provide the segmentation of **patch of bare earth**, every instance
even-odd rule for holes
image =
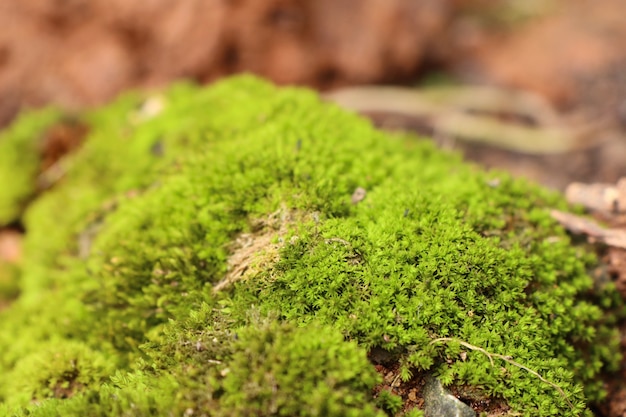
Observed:
[[[235,283],[253,277],[261,271],[266,271],[279,260],[279,251],[286,244],[285,239],[287,235],[297,224],[314,218],[315,214],[308,214],[282,208],[265,217],[253,221],[251,225],[252,231],[238,235],[230,246],[230,256],[228,260],[228,269],[224,278],[213,286],[213,292],[225,291]],[[294,236],[291,240],[298,238]]]

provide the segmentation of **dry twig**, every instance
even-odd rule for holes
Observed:
[[[487,356],[492,366],[495,366],[493,360],[494,357],[502,360],[510,364],[526,371],[533,375],[545,383],[551,386],[556,390],[557,390],[571,408],[574,409],[574,406],[568,398],[566,393],[559,386],[543,377],[537,372],[515,361],[509,356],[507,356],[489,352],[482,348],[468,343],[458,339],[444,337],[432,340],[429,344],[433,344],[441,342],[456,342],[470,350],[481,352]]]

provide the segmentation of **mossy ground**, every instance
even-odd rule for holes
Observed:
[[[320,101],[314,93],[295,89],[280,89],[246,75],[204,89],[183,83],[147,100],[133,93],[106,107],[79,116],[91,130],[84,146],[61,161],[61,179],[23,211],[24,196],[32,196],[35,177],[28,152],[19,151],[0,170],[0,181],[10,189],[12,175],[21,175],[18,190],[3,191],[1,222],[21,221],[26,228],[25,263],[19,272],[20,297],[0,315],[0,412],[37,416],[180,415],[242,416],[263,415],[343,416],[384,416],[402,412],[397,398],[373,391],[380,378],[366,356],[373,349],[385,349],[400,363],[399,376],[408,382],[414,373],[433,372],[447,385],[472,386],[484,395],[504,400],[514,412],[535,416],[587,414],[587,403],[603,396],[598,372],[618,364],[617,338],[585,271],[594,258],[572,246],[564,231],[550,219],[547,208],[565,206],[558,196],[501,173],[485,173],[415,138],[378,132],[366,121]],[[5,149],[24,146],[24,131],[34,139],[50,120],[45,112],[19,119],[0,144]],[[241,256],[242,237],[265,244]],[[351,195],[359,186],[368,191],[364,199],[353,205]]]

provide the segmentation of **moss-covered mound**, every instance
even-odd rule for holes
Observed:
[[[20,295],[0,316],[0,413],[37,416],[350,416],[421,415],[420,410],[401,406],[399,399],[375,388],[382,380],[367,355],[386,350],[402,382],[430,372],[447,385],[471,387],[485,398],[497,399],[518,414],[533,416],[570,416],[586,414],[588,402],[603,396],[597,373],[618,363],[617,342],[585,270],[592,258],[570,245],[569,239],[548,215],[547,207],[565,207],[559,197],[501,173],[485,173],[416,139],[379,132],[366,121],[320,101],[314,93],[293,89],[280,90],[252,77],[238,77],[205,89],[181,83],[158,96],[127,95],[109,106],[77,116],[90,132],[82,148],[55,163],[55,185],[37,196],[37,162],[28,150],[60,116],[53,111],[20,118],[0,140],[0,223],[21,221],[26,229],[25,262],[18,274]]]

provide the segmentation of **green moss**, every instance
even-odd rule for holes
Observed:
[[[311,326],[296,328],[291,325],[274,325],[263,328],[248,328],[238,333],[240,339],[224,373],[225,377],[222,383],[223,395],[220,399],[220,407],[224,409],[224,416],[279,415],[296,416],[300,415],[321,416],[335,415],[382,416],[382,412],[376,412],[371,402],[370,388],[377,382],[377,375],[366,359],[366,352],[353,343],[346,343],[339,331],[327,327]]]
[[[150,351],[158,356],[156,348],[171,354],[149,362],[142,362],[142,369],[131,373],[118,373],[97,390],[91,390],[64,401],[49,400],[41,406],[29,406],[27,416],[69,416],[80,415],[99,416],[126,415],[131,409],[134,416],[171,415],[250,416],[264,415],[307,416],[385,416],[371,401],[371,388],[378,380],[378,376],[367,360],[365,351],[354,343],[346,343],[341,333],[332,328],[313,325],[301,328],[285,323],[255,320],[252,325],[241,328],[234,334],[215,327],[207,320],[211,315],[205,305],[192,319],[166,330],[166,341],[162,344],[151,343]],[[59,385],[56,378],[52,384],[49,379],[42,385],[45,393],[54,392],[47,387]],[[22,384],[13,386],[22,393]],[[183,333],[190,338],[179,338]],[[55,362],[62,361],[55,356]],[[19,365],[15,372],[21,372]],[[194,332],[200,327],[202,332]]]
[[[86,388],[99,385],[107,379],[113,370],[111,365],[103,355],[90,349],[79,342],[67,341],[57,341],[35,353],[24,357],[18,362],[12,372],[6,376],[3,382],[7,387],[7,395],[10,403],[27,404],[31,401],[40,402],[49,398],[68,398]]]
[[[399,396],[393,394],[387,390],[382,390],[377,398],[377,406],[379,407],[390,415],[396,415],[402,409],[403,405],[403,399]]]
[[[23,113],[11,126],[0,134],[0,183],[2,187],[0,194],[0,226],[4,226],[18,220],[22,210],[30,197],[34,195],[36,187],[36,177],[39,167],[39,155],[40,137],[47,127],[59,120],[61,113],[53,108],[36,112]]]
[[[6,262],[0,261],[0,309],[18,296],[19,292],[19,287],[18,283],[19,277],[18,267],[13,264]]]
[[[548,207],[566,208],[560,197],[502,173],[485,173],[419,140],[375,131],[368,122],[321,102],[314,93],[293,89],[279,90],[252,77],[239,77],[204,89],[181,83],[147,100],[135,94],[80,117],[91,128],[87,143],[65,161],[64,180],[29,206],[25,214],[27,259],[20,276],[21,295],[0,317],[0,372],[32,380],[32,385],[0,385],[0,398],[13,412],[46,415],[125,415],[183,415],[392,415],[399,410],[398,397],[371,395],[377,379],[364,354],[372,347],[388,349],[399,360],[404,380],[416,372],[435,372],[445,384],[472,385],[526,415],[580,415],[603,394],[597,373],[618,363],[617,338],[608,312],[614,293],[594,296],[586,268],[595,260],[575,246],[549,216]],[[109,365],[84,371],[86,381],[67,383],[67,359],[40,370],[31,359],[50,356],[47,346],[78,346]],[[72,387],[71,399],[53,398],[55,384],[62,380]],[[352,205],[350,196],[358,186],[368,190],[364,201]],[[21,408],[26,399],[36,399],[39,404]],[[229,274],[230,285],[216,287]],[[237,270],[246,271],[245,278],[231,275]]]

